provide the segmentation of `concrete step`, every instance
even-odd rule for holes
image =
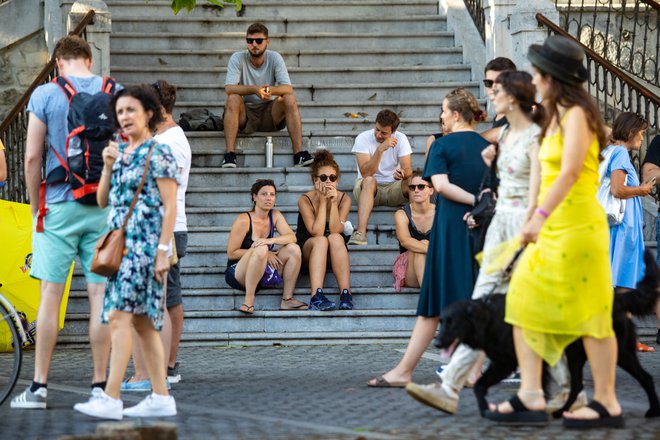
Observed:
[[[447,31],[446,18],[437,15],[381,16],[366,20],[362,17],[350,16],[334,18],[321,15],[317,17],[297,18],[275,18],[267,20],[267,26],[271,35],[293,33],[293,34],[329,32],[358,33],[393,32],[404,32],[417,33],[439,31]],[[180,14],[176,16],[128,17],[117,18],[113,15],[113,32],[141,32],[170,33],[179,34],[201,32],[207,33],[220,32],[240,32],[245,33],[249,25],[254,22],[254,18],[246,17],[202,17]]]
[[[236,310],[244,301],[244,292],[228,288],[224,281],[224,274],[215,272],[212,277],[219,280],[218,287],[209,288],[192,286],[183,288],[183,300],[184,308],[187,312],[215,310],[230,311]],[[380,288],[351,285],[354,305],[356,310],[396,310],[400,309],[411,310],[417,307],[419,289],[404,288],[400,293],[394,292],[391,281],[388,287]],[[279,310],[282,294],[282,289],[261,289],[256,298],[257,309],[275,311]],[[89,303],[86,292],[82,290],[72,290],[70,294],[67,309],[67,316],[72,314],[89,312]],[[298,286],[294,292],[296,298],[308,303],[310,298],[310,291],[309,286]],[[338,304],[339,298],[337,287],[326,283],[325,293],[328,298]],[[192,274],[184,272],[181,279],[186,285],[195,283],[195,278]],[[325,280],[329,282],[335,277],[328,275]],[[211,269],[203,268],[208,271]]]
[[[387,57],[382,56],[382,51],[378,49],[367,50],[361,49],[353,49],[339,50],[335,49],[315,50],[300,49],[286,50],[280,52],[289,68],[296,67],[323,67],[350,66],[429,65],[457,64],[463,62],[462,47],[437,47],[429,48],[423,48],[396,49],[388,50]],[[113,60],[118,60],[117,64],[128,66],[139,65],[164,66],[183,66],[214,67],[227,66],[230,56],[242,47],[236,46],[235,48],[222,50],[162,50],[154,51],[113,49],[111,55]]]
[[[451,81],[423,83],[397,83],[349,84],[293,84],[295,95],[300,102],[322,102],[365,101],[382,102],[407,100],[418,101],[435,101],[439,106],[446,95],[452,90],[458,87],[463,87],[478,97],[480,83],[473,81],[457,82]],[[213,82],[208,84],[201,84],[187,83],[177,84],[177,100],[181,102],[188,101],[204,101],[213,105],[223,104],[226,100],[226,96],[223,83]],[[193,62],[187,65],[195,65]]]
[[[376,245],[370,244],[359,246],[349,246],[349,254],[351,261],[351,265],[366,265],[373,264],[374,258],[378,258],[378,262],[382,264],[391,266],[399,252],[398,245]],[[226,246],[194,246],[189,247],[186,257],[182,259],[180,265],[182,268],[186,267],[225,267],[227,264]],[[219,208],[222,209],[233,209],[231,208]]]
[[[355,17],[368,18],[379,18],[384,15],[399,16],[438,15],[439,10],[437,0],[386,0],[382,1],[372,0],[318,0],[314,1],[296,0],[277,1],[265,0],[242,1],[244,8],[238,13],[234,4],[228,4],[223,8],[205,3],[199,2],[199,6],[188,13],[184,11],[179,13],[179,16],[199,17],[243,17],[254,20],[265,20],[268,26],[268,20],[277,20],[283,18],[320,17],[331,18]],[[174,17],[169,0],[151,0],[146,6],[143,0],[108,0],[107,3],[114,19],[150,17]]]
[[[184,333],[260,333],[309,332],[354,332],[353,338],[359,338],[362,332],[377,332],[408,331],[413,327],[415,318],[415,310],[408,309],[333,311],[326,312],[308,311],[264,311],[260,309],[257,301],[257,309],[253,315],[248,316],[237,311],[195,311],[185,312],[183,328]],[[78,336],[87,334],[89,314],[85,313],[72,313],[67,315],[64,328],[60,333],[64,336]]]
[[[376,67],[289,67],[288,71],[292,82],[305,83],[323,82],[328,83],[341,77],[343,82],[347,83],[372,84],[397,82],[402,83],[453,81],[471,81],[470,66],[466,64],[441,65]],[[168,67],[158,67],[158,77],[174,84],[185,82],[203,83],[207,84],[214,82],[223,85],[227,70],[226,66],[218,67]],[[148,65],[128,66],[121,64],[112,64],[111,69],[111,75],[121,83],[150,83],[154,81],[154,68]],[[121,60],[113,59],[113,63],[120,63]]]
[[[296,34],[290,33],[283,34],[271,32],[269,48],[276,51],[294,50],[304,47],[308,49],[338,49],[344,47],[359,47],[363,49],[373,49],[383,48],[383,39],[387,38],[387,47],[393,49],[441,47],[449,47],[454,46],[454,32],[442,31],[436,31],[417,34],[399,33],[363,33],[359,35],[341,32],[333,33]],[[202,33],[198,32],[174,34],[169,33],[127,32],[113,32],[110,41],[111,51],[116,49],[129,50],[143,50],[147,48],[155,50],[180,50],[185,49],[198,50],[202,49],[215,50],[219,48],[229,48],[233,49],[245,47],[245,32],[219,32],[212,33]]]

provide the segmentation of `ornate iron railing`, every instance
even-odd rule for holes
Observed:
[[[7,163],[7,179],[4,186],[0,188],[0,199],[24,203],[28,201],[27,187],[25,183],[24,166],[24,160],[28,120],[27,105],[32,92],[39,86],[50,81],[57,76],[57,67],[53,56],[41,71],[0,125],[0,138],[5,146],[5,152]],[[85,27],[93,23],[95,12],[90,10],[70,34],[86,37]]]
[[[658,62],[658,56],[660,52],[660,3],[655,0],[554,0],[559,12],[561,28],[612,64],[654,86],[660,87],[660,72]]]
[[[483,41],[485,42],[485,16],[483,4],[483,0],[464,0],[466,6]]]
[[[611,125],[618,114],[625,111],[634,112],[643,116],[649,123],[646,146],[649,138],[660,133],[660,97],[636,81],[622,70],[614,65],[590,48],[570,35],[557,25],[541,14],[537,14],[536,18],[540,24],[548,29],[549,34],[555,34],[570,38],[579,43],[585,51],[589,78],[587,83],[590,94],[596,99],[607,123]],[[635,158],[636,166],[640,165],[640,156]]]

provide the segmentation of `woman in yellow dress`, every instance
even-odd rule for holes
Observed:
[[[623,425],[621,410],[614,391],[617,345],[612,326],[613,289],[609,259],[609,229],[604,212],[596,198],[600,150],[607,145],[604,122],[595,103],[582,84],[589,78],[583,64],[584,52],[577,44],[563,37],[550,36],[543,45],[532,45],[527,56],[533,66],[534,83],[543,100],[548,116],[542,127],[539,155],[541,166],[541,180],[536,211],[523,228],[521,235],[522,244],[527,246],[514,273],[507,296],[506,321],[512,325],[516,352],[521,372],[521,387],[512,399],[491,408],[485,416],[492,420],[505,423],[544,423],[547,419],[541,381],[542,361],[556,365],[567,345],[582,337],[594,380],[594,399],[588,406],[564,415],[564,426],[573,428],[618,427]]]

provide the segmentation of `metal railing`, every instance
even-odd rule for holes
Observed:
[[[0,138],[5,146],[5,152],[7,163],[7,179],[4,186],[0,188],[0,199],[24,203],[28,201],[27,187],[25,183],[24,164],[28,120],[27,105],[32,92],[40,85],[50,82],[58,74],[54,56],[49,61],[41,71],[0,125]],[[91,9],[69,35],[76,35],[86,37],[85,29],[89,24],[93,24],[95,12]],[[44,158],[44,168],[46,162]]]
[[[660,52],[660,2],[653,0],[554,0],[560,16],[561,28],[612,64],[625,71],[654,86],[660,87],[658,56]]]
[[[483,41],[485,42],[485,16],[483,4],[483,0],[464,0],[466,6]]]
[[[648,121],[647,140],[660,132],[660,97],[636,81],[625,72],[617,67],[590,48],[569,34],[560,27],[541,14],[536,14],[537,21],[548,29],[549,34],[556,34],[572,39],[582,46],[586,55],[587,69],[589,73],[587,84],[589,92],[597,101],[607,123],[611,125],[618,114],[625,111],[638,113]],[[636,156],[634,165],[639,166],[640,156]]]

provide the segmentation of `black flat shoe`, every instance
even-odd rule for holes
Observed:
[[[549,419],[547,413],[542,410],[529,410],[516,394],[508,401],[514,411],[509,413],[504,413],[497,411],[485,410],[484,417],[488,419],[505,425],[526,426],[536,426],[548,424],[547,423]]]
[[[593,399],[587,406],[599,414],[599,418],[593,419],[572,419],[564,417],[563,422],[564,427],[572,429],[580,429],[582,430],[598,428],[624,428],[624,420],[622,415],[612,416],[604,406]]]

